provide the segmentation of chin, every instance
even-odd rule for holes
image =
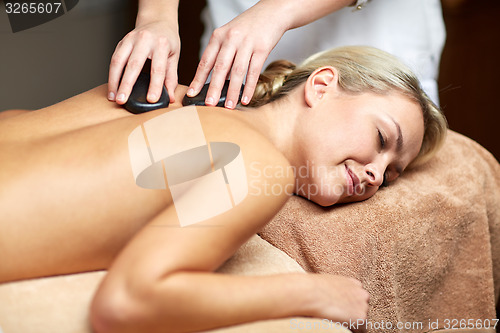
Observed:
[[[338,203],[350,203],[363,201],[368,199],[373,196],[376,192],[376,190],[374,191],[365,192],[364,194],[360,195],[349,196],[343,197],[338,200]]]
[[[310,200],[321,206],[326,207],[328,207],[336,204],[341,202],[339,197],[337,196],[314,196],[316,197],[307,198]]]

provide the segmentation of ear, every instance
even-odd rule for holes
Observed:
[[[325,66],[317,69],[310,75],[306,82],[304,93],[305,101],[308,106],[311,107],[315,106],[318,102],[322,100],[324,94],[331,88],[337,88],[338,84],[338,73],[337,69],[331,66]]]

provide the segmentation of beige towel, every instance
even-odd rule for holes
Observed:
[[[329,208],[323,208],[301,198],[293,197],[276,217],[261,233],[262,237],[291,256],[307,271],[346,275],[360,279],[371,295],[369,319],[373,324],[370,332],[396,332],[396,329],[379,329],[382,322],[390,322],[392,326],[417,324],[407,332],[423,332],[453,327],[456,320],[466,319],[483,320],[496,318],[495,309],[500,289],[500,167],[495,158],[470,139],[450,131],[445,146],[432,161],[416,170],[410,171],[389,187],[381,190],[373,197],[365,202]],[[479,322],[469,327],[478,328]]]
[[[88,309],[95,290],[106,273],[101,271],[95,272],[29,280],[4,284],[0,284],[0,332],[7,333],[91,333],[88,317]],[[219,269],[219,273],[246,275],[262,275],[292,272],[305,272],[300,266],[284,253],[255,235],[236,252],[234,256]],[[324,332],[326,326],[331,333],[351,333],[346,329],[336,326],[319,319],[303,318],[289,318],[278,320],[271,320],[239,325],[212,331],[209,333],[274,333],[297,332],[300,327],[307,328],[307,332]]]

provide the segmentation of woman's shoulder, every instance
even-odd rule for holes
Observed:
[[[266,161],[272,164],[277,164],[289,166],[289,162],[285,157],[263,133],[249,122],[243,119],[240,115],[241,111],[231,110],[223,108],[213,107],[198,107],[195,108],[198,113],[207,141],[224,141],[231,142],[239,146],[244,153],[253,158],[262,162]]]
[[[233,207],[238,207],[237,212],[253,212],[248,218],[267,222],[282,206],[290,195],[294,194],[294,175],[289,163],[280,151],[256,128],[250,123],[237,115],[238,111],[210,107],[188,106],[153,115],[134,131],[139,139],[145,134],[152,155],[164,158],[165,171],[169,184],[179,188],[180,193],[185,193],[185,184],[191,186],[194,193],[208,193],[216,206],[221,203],[216,199],[223,196],[226,203],[230,202]],[[128,142],[135,142],[135,134],[131,134]],[[262,215],[262,219],[256,218]]]
[[[239,111],[210,107],[196,107],[207,142],[213,147],[217,147],[226,153],[233,156],[240,156],[248,181],[249,194],[263,194],[266,198],[273,197],[280,200],[294,194],[294,173],[287,159],[260,130],[238,116]],[[216,151],[212,151],[214,161],[219,156]],[[229,156],[219,157],[224,160]]]
[[[266,170],[284,170],[279,173],[287,176],[280,176],[274,181],[287,182],[293,181],[293,173],[288,172],[290,165],[286,158],[263,133],[240,115],[242,111],[230,110],[218,107],[194,106],[179,107],[172,105],[167,109],[163,109],[146,113],[134,118],[139,122],[143,122],[150,141],[156,138],[162,142],[161,146],[175,146],[175,151],[183,151],[192,149],[196,147],[207,147],[214,159],[218,157],[224,159],[226,154],[241,154],[246,168]],[[217,147],[224,155],[217,154],[217,151],[212,151],[212,147]]]

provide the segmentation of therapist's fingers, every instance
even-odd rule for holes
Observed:
[[[118,44],[112,56],[110,64],[108,83],[108,99],[111,101],[115,101],[117,91],[119,86],[120,78],[128,60],[133,48],[133,44],[125,42],[122,39]]]
[[[241,87],[246,73],[249,67],[251,56],[251,49],[243,48],[237,52],[236,56],[232,65],[230,77],[230,82],[226,98],[225,107],[231,109],[233,109],[238,103]]]
[[[116,101],[118,104],[122,104],[126,103],[134,85],[142,69],[150,51],[147,47],[144,42],[139,41],[134,48],[129,58],[119,87],[117,93],[116,97]]]
[[[220,50],[221,44],[217,41],[215,41],[213,36],[212,36],[205,50],[202,55],[196,71],[195,76],[188,88],[187,94],[189,97],[193,97],[197,95],[201,90],[205,83],[214,65],[218,54]]]
[[[132,31],[126,35],[118,45],[112,58],[110,66],[109,79],[109,99],[114,100],[119,104],[123,104],[127,101],[138,76],[142,69],[147,59],[151,59],[151,79],[147,97],[148,102],[155,102],[159,99],[164,85],[170,90],[169,93],[172,101],[174,95],[174,91],[177,84],[177,67],[180,50],[180,40],[177,27],[168,21],[155,21],[137,27]]]
[[[163,85],[166,87],[171,103],[175,102],[175,90],[178,81],[177,72],[177,68],[179,59],[180,47],[180,38],[163,36],[158,38],[155,45],[152,57],[151,76],[151,80],[147,98],[150,103],[153,103],[157,101],[161,95]]]
[[[235,58],[235,50],[231,47],[227,46],[222,48],[218,55],[213,68],[212,76],[205,100],[205,104],[209,106],[214,106],[218,103],[222,89],[231,69],[233,62]]]
[[[165,79],[167,70],[167,65],[169,50],[170,52],[168,42],[166,38],[160,38],[157,46],[153,54],[151,63],[150,82],[147,95],[147,101],[150,103],[156,103],[160,97],[163,87],[165,83]]]
[[[261,72],[268,55],[268,53],[259,52],[255,52],[252,56],[248,70],[246,78],[245,87],[243,91],[241,102],[244,105],[248,105],[252,98]]]
[[[167,73],[165,81],[165,85],[170,99],[170,103],[174,103],[175,101],[175,90],[177,86],[178,82],[178,76],[177,71],[179,58],[179,54],[175,54],[177,55],[170,56],[167,62]]]

